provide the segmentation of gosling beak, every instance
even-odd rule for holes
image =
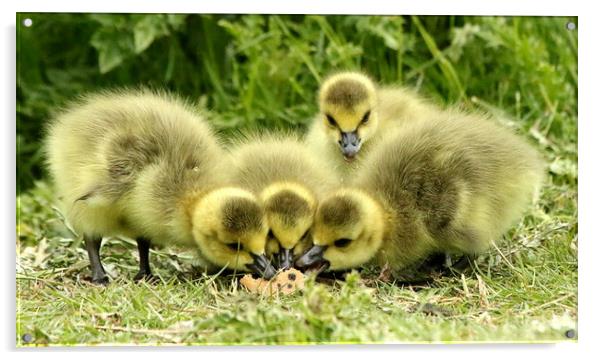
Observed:
[[[346,159],[352,160],[359,151],[362,145],[361,140],[358,135],[356,130],[349,132],[341,132],[341,139],[339,140],[339,144],[342,152]]]
[[[284,270],[286,270],[292,267],[293,263],[293,257],[292,250],[290,249],[286,249],[282,248],[279,253],[279,267]]]
[[[326,246],[315,245],[302,255],[295,263],[296,267],[301,268],[308,268],[316,264],[323,263],[327,263],[327,261],[323,258],[323,254],[326,248]]]
[[[270,262],[265,256],[266,255],[261,255],[251,254],[254,262],[246,265],[250,270],[255,272],[264,278],[268,280],[275,276],[277,272]]]

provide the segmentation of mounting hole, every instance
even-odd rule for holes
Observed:
[[[23,335],[22,336],[22,340],[24,343],[28,343],[32,342],[33,338],[31,334],[27,333]]]
[[[576,24],[573,22],[568,22],[566,25],[567,30],[571,31],[576,29]]]
[[[32,19],[28,18],[27,18],[23,20],[23,25],[26,27],[31,27],[33,23]]]
[[[565,332],[565,337],[571,339],[573,339],[575,336],[575,330],[571,329]]]

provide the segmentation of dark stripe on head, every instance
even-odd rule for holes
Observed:
[[[365,100],[368,98],[368,92],[364,84],[358,81],[349,79],[342,79],[334,83],[327,89],[325,99],[327,103],[348,107],[352,107]]]
[[[338,196],[333,198],[332,198],[323,204],[320,208],[319,215],[324,224],[328,225],[339,226],[353,223],[359,221],[360,215],[359,210],[353,200],[348,197],[342,196]]]
[[[292,191],[288,190],[282,190],[272,196],[266,204],[266,211],[272,213],[278,214],[283,220],[284,224],[292,227],[296,225],[298,218],[304,216],[311,214],[310,206],[308,205],[307,201]]]
[[[240,233],[250,231],[260,230],[263,222],[262,215],[262,211],[259,205],[252,200],[240,197],[228,200],[223,206],[222,211],[222,224],[226,230],[232,233]]]

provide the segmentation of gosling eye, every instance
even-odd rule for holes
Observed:
[[[241,248],[243,248],[238,244],[240,243],[229,243],[225,245],[230,248],[232,250],[237,251]]]
[[[347,246],[351,243],[351,239],[346,238],[342,238],[335,241],[334,244],[336,247],[343,248]]]
[[[327,114],[326,113],[326,117],[330,125],[330,126],[337,127],[337,123],[336,121],[331,115]]]
[[[369,120],[369,119],[371,112],[372,111],[367,111],[362,118],[361,121],[362,124],[366,124]]]

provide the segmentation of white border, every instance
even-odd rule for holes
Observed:
[[[533,15],[564,16],[577,14],[576,1],[571,1],[572,5],[558,1],[547,1],[543,3],[536,2],[532,4],[525,0],[487,1],[480,2],[471,0],[435,1],[400,1],[382,0],[356,1],[334,0],[330,1],[320,0],[292,1],[272,0],[254,1],[236,0],[207,2],[179,0],[163,1],[127,2],[114,1],[82,2],[75,6],[67,1],[21,1],[17,8],[20,12],[67,12],[71,11],[92,12],[144,12],[151,13],[155,12],[190,13],[200,12],[207,13],[256,13],[289,14],[400,14],[437,15]]]
[[[219,357],[270,358],[291,359],[312,357],[320,353],[326,356],[365,357],[368,351],[378,351],[380,357],[390,356],[394,358],[434,357],[448,359],[452,354],[465,359],[504,359],[518,355],[543,356],[546,360],[557,357],[565,359],[600,354],[599,337],[601,324],[600,295],[600,260],[602,239],[596,225],[602,223],[599,212],[601,177],[597,167],[601,165],[600,154],[601,117],[599,109],[602,79],[600,75],[600,41],[602,37],[600,13],[594,10],[595,1],[457,0],[426,0],[397,2],[390,0],[321,0],[295,1],[279,0],[253,1],[246,0],[231,1],[221,0],[216,2],[185,0],[140,1],[127,3],[122,0],[106,0],[90,2],[70,2],[66,0],[40,1],[22,0],[17,4],[9,1],[3,2],[1,15],[3,21],[2,34],[3,51],[0,57],[3,85],[0,89],[4,119],[0,121],[2,141],[3,163],[6,167],[1,178],[3,191],[1,220],[4,233],[4,260],[9,262],[0,265],[3,272],[2,321],[0,328],[4,350],[25,358],[82,356],[100,358],[105,356],[97,351],[90,351],[86,354],[76,354],[74,349],[59,353],[58,349],[40,349],[44,354],[28,349],[14,353],[14,265],[15,166],[15,111],[15,12],[148,12],[189,13],[295,13],[350,14],[499,15],[579,15],[579,194],[580,245],[579,249],[579,344],[566,343],[555,345],[525,345],[371,346],[270,347],[232,348],[159,348],[145,349],[145,356],[162,356],[174,352],[179,356],[204,357],[213,356],[207,352],[217,351]],[[143,350],[139,348],[116,348],[110,352],[126,353]],[[190,355],[189,351],[202,352]]]

